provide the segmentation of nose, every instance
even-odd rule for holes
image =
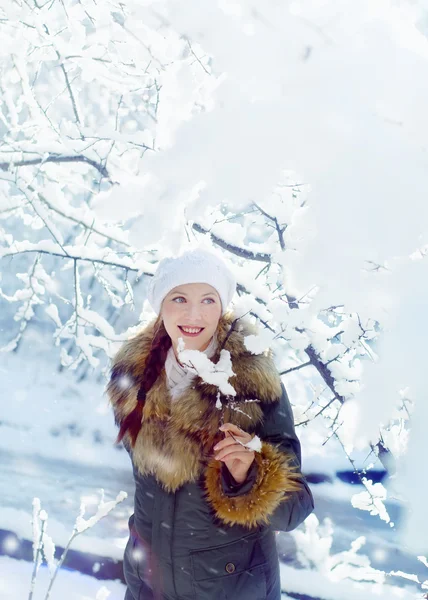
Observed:
[[[200,304],[193,304],[189,302],[186,306],[186,316],[189,321],[192,325],[197,325],[201,318],[201,309],[199,305]]]

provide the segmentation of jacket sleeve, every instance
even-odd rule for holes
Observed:
[[[253,461],[248,471],[246,479],[241,483],[236,481],[224,463],[221,466],[221,483],[224,494],[229,497],[239,496],[247,493],[250,491],[256,480],[258,468],[256,461]]]
[[[301,447],[295,431],[292,409],[284,386],[281,384],[282,394],[279,400],[262,405],[264,416],[263,422],[254,430],[262,442],[261,452],[255,452],[255,460],[245,482],[235,486],[232,479],[225,474],[222,463],[213,460],[208,466],[206,473],[206,481],[207,497],[218,518],[225,523],[231,525],[237,524],[251,528],[260,525],[270,525],[274,530],[291,531],[304,521],[314,508],[313,496],[301,472]]]

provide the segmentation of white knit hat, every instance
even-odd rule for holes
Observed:
[[[164,297],[176,286],[189,283],[207,283],[216,289],[220,297],[222,305],[222,315],[224,314],[236,290],[236,279],[223,260],[207,250],[200,248],[187,251],[175,258],[171,257],[166,257],[159,262],[157,269],[148,286],[147,298],[154,311],[159,314]]]

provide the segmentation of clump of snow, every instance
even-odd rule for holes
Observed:
[[[260,439],[256,434],[250,441],[244,444],[243,445],[256,452],[261,452],[262,447],[262,443]]]
[[[186,347],[184,339],[180,336],[178,339],[177,348],[177,353],[180,353],[184,351]]]
[[[217,364],[213,363],[206,354],[197,350],[190,350],[183,349],[182,338],[178,338],[177,351],[179,360],[190,371],[200,376],[207,383],[217,386],[222,394],[226,395],[235,396],[237,392],[229,382],[229,378],[235,375],[232,368],[231,356],[229,351],[222,349]]]
[[[304,568],[316,570],[329,581],[336,583],[347,580],[370,582],[373,584],[382,585],[385,579],[385,573],[371,567],[369,558],[358,553],[367,540],[362,535],[351,543],[351,549],[333,554],[331,550],[333,543],[333,522],[327,517],[321,525],[315,514],[311,514],[304,523],[304,529],[297,529],[290,533],[295,540],[297,547],[297,555]],[[294,591],[291,586],[290,591]]]
[[[107,600],[107,598],[111,595],[111,591],[104,586],[102,586],[97,592],[95,600]]]
[[[419,556],[417,557],[428,569],[428,562],[427,557],[423,556]]]
[[[85,503],[82,502],[79,515],[76,519],[75,527],[74,529],[76,533],[81,533],[92,527],[102,518],[106,516],[122,501],[127,498],[127,493],[123,491],[119,492],[115,500],[104,502],[104,490],[101,488],[101,499],[99,505],[98,505],[96,514],[90,518],[86,520],[83,517],[85,510]]]
[[[367,490],[354,495],[351,500],[353,507],[363,510],[369,511],[371,515],[377,515],[388,524],[389,522],[392,528],[394,524],[391,520],[384,503],[387,496],[387,491],[381,482],[374,483],[363,476],[362,480]]]
[[[275,336],[275,333],[265,328],[256,334],[245,336],[244,343],[247,350],[254,354],[261,354],[271,347]]]
[[[419,579],[416,575],[406,573],[402,571],[391,571],[390,570],[389,575],[401,577],[420,584]]]

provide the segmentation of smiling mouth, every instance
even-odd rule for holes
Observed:
[[[185,336],[194,337],[198,336],[204,329],[205,328],[187,328],[186,327],[187,331],[181,326],[178,326],[178,327],[182,332]]]

